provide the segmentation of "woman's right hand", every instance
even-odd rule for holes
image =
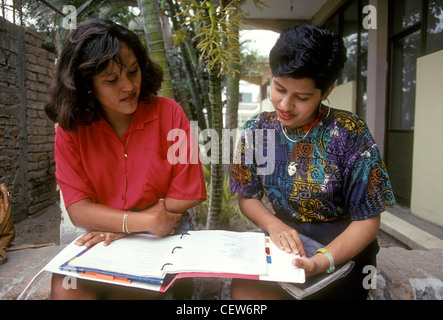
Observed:
[[[182,214],[174,213],[167,211],[164,199],[159,199],[158,203],[146,209],[138,212],[146,214],[149,220],[148,229],[151,232],[159,236],[165,236],[172,233],[176,227],[180,225],[180,221],[182,217]]]

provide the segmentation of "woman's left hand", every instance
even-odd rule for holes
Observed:
[[[75,244],[79,246],[83,246],[84,245],[88,247],[91,247],[100,242],[104,241],[104,246],[110,245],[109,244],[113,241],[124,237],[128,234],[122,233],[111,232],[95,231],[91,231],[81,237],[77,240],[76,240]]]

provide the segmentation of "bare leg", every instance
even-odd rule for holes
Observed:
[[[234,300],[282,300],[293,299],[287,292],[278,285],[278,283],[272,282],[251,280],[237,279],[233,279],[231,285],[231,298]]]
[[[146,290],[116,285],[69,277],[53,273],[52,282],[51,300],[100,300],[104,299],[115,300],[141,300],[162,299],[165,294]]]
[[[88,281],[58,274],[53,274],[52,278],[51,289],[51,300],[94,300],[99,299],[100,292],[99,288],[91,284],[91,281]]]
[[[106,299],[111,300],[157,300],[164,299],[165,294],[154,291],[146,290],[137,288],[129,287],[114,285],[109,285],[113,287],[109,289]]]

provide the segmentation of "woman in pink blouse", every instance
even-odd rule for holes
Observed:
[[[56,176],[70,217],[74,225],[87,229],[88,233],[79,239],[76,244],[91,246],[104,240],[106,246],[112,241],[135,232],[150,232],[160,236],[171,234],[178,228],[189,228],[187,210],[198,204],[207,197],[201,164],[190,161],[183,163],[171,164],[168,160],[168,151],[175,141],[168,141],[168,133],[174,129],[184,130],[187,135],[187,148],[191,148],[192,140],[189,122],[180,106],[172,100],[155,96],[162,80],[162,69],[151,61],[137,36],[132,32],[110,21],[99,19],[93,19],[80,24],[65,41],[58,65],[50,102],[45,107],[46,113],[57,125],[55,145]],[[152,292],[82,280],[77,280],[77,290],[63,289],[63,276],[54,274],[52,284],[52,299],[91,299],[152,298]]]

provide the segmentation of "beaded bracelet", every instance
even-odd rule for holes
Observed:
[[[127,220],[128,220],[128,216],[130,212],[131,211],[127,211],[124,216],[123,220],[122,229],[124,233],[128,234],[132,233],[129,230]]]

